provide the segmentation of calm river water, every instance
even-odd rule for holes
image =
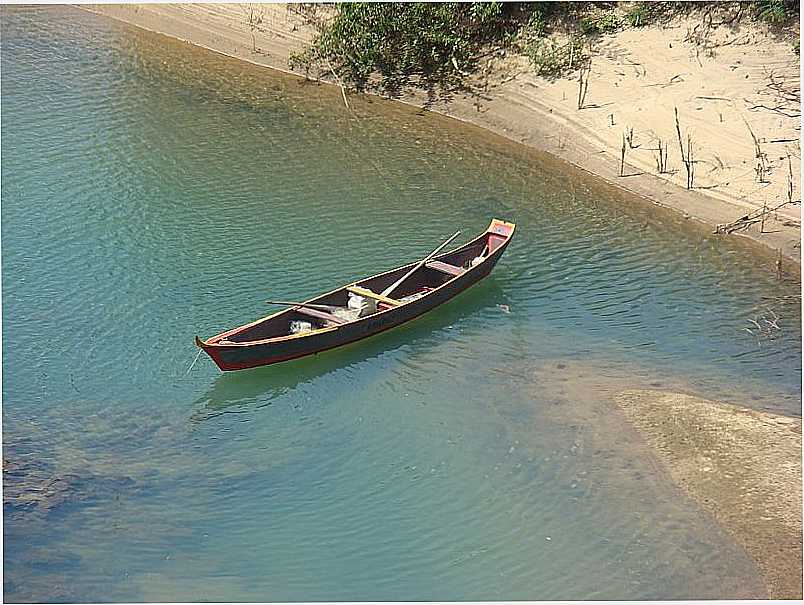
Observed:
[[[798,280],[777,281],[768,261],[734,238],[722,238],[649,207],[554,160],[437,116],[383,101],[353,98],[353,114],[343,108],[338,91],[301,82],[72,9],[3,7],[2,12],[2,191],[3,429],[6,491],[4,510],[4,585],[6,600],[41,601],[607,599],[727,598],[762,594],[756,568],[731,539],[666,480],[607,402],[610,392],[633,387],[673,388],[782,413],[800,415],[801,337],[799,306],[775,299],[800,292]],[[265,315],[265,298],[300,298],[422,256],[459,227],[468,240],[495,216],[518,222],[518,235],[489,280],[425,318],[361,344],[286,365],[222,375],[205,356],[191,369],[194,339]],[[781,330],[758,338],[745,329],[776,314]]]

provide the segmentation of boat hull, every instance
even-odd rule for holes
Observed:
[[[262,343],[258,342],[237,344],[207,343],[197,338],[196,343],[210,356],[220,369],[226,371],[247,369],[296,359],[325,351],[370,337],[408,322],[453,298],[489,275],[510,242],[509,236],[484,262],[449,281],[420,299],[410,302],[374,315],[370,315],[353,322],[321,331],[313,336],[294,338]]]

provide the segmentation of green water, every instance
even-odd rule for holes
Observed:
[[[718,238],[676,217],[664,215],[547,157],[437,116],[377,100],[353,97],[351,113],[342,106],[340,93],[230,60],[73,9],[2,7],[2,238],[4,456],[19,469],[5,478],[7,495],[30,483],[51,495],[34,506],[4,501],[4,591],[6,600],[36,601],[633,599],[736,598],[763,595],[755,566],[728,536],[656,471],[640,442],[613,414],[607,393],[630,387],[674,388],[783,413],[800,415],[801,321],[798,303],[779,299],[801,291],[797,279],[776,280],[771,262],[733,238]],[[459,227],[471,238],[494,216],[518,222],[518,235],[489,280],[425,317],[374,339],[307,360],[224,376],[204,357],[191,369],[194,334],[207,336],[270,312],[263,299],[304,297],[422,256]],[[776,316],[781,329],[757,337],[745,330]]]

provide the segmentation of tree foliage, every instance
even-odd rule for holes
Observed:
[[[336,5],[336,14],[319,35],[311,49],[293,58],[294,65],[310,66],[314,64],[329,66],[358,90],[365,89],[375,73],[379,78],[377,85],[386,93],[395,94],[411,82],[427,87],[436,85],[447,87],[458,84],[464,75],[473,69],[477,52],[483,45],[501,37],[513,6],[499,2],[455,3],[344,3]]]

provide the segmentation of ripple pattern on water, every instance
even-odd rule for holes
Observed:
[[[779,412],[800,414],[801,344],[799,282],[777,279],[744,242],[714,237],[538,154],[509,145],[486,133],[416,110],[355,95],[347,112],[336,91],[246,65],[65,7],[3,7],[2,18],[3,427],[14,456],[31,456],[91,496],[63,505],[42,525],[30,515],[6,524],[6,594],[28,601],[438,600],[736,598],[762,595],[754,566],[715,525],[656,475],[647,455],[610,413],[605,395],[616,385],[664,384]],[[518,222],[517,237],[490,279],[443,307],[399,329],[309,360],[222,376],[203,358],[187,373],[195,352],[192,340],[270,313],[264,299],[305,297],[422,256],[459,226],[469,238],[495,216]],[[775,317],[780,329],[753,335],[745,329]]]

